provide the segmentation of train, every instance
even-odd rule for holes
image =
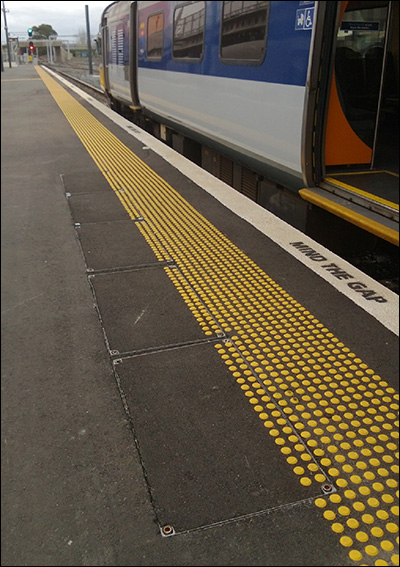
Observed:
[[[338,241],[338,225],[345,247],[355,240],[347,230],[349,226],[390,247],[399,245],[398,219],[399,203],[398,177],[399,7],[397,1],[115,1],[102,13],[100,29],[102,47],[101,84],[111,107],[260,205],[311,236],[323,231],[326,246]]]

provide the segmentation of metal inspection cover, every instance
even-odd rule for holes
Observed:
[[[65,191],[71,194],[80,193],[87,193],[103,191],[112,191],[112,189],[105,177],[99,170],[93,171],[88,170],[84,172],[64,174],[62,178],[65,189]]]
[[[110,351],[117,351],[121,353],[161,347],[206,339],[204,334],[174,285],[170,280],[167,273],[174,268],[154,267],[124,272],[114,272],[90,276],[103,326],[107,339]]]
[[[118,198],[113,191],[109,192],[105,192],[73,194],[68,197],[68,201],[72,216],[74,222],[79,224],[99,222],[104,222],[118,220],[128,220],[129,216],[127,212],[121,204]]]
[[[115,367],[128,406],[160,527],[168,524],[180,532],[257,513],[319,495],[314,487],[303,487],[271,437],[211,342],[123,359]]]
[[[153,251],[140,232],[136,223],[131,220],[125,220],[123,221],[117,221],[101,223],[94,223],[84,224],[76,229],[77,231],[86,262],[87,270],[105,270],[135,266],[139,266],[151,264],[156,264],[158,261]]]

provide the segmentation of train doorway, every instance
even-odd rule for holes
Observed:
[[[340,1],[339,23],[335,44],[334,61],[325,132],[324,173],[323,184],[340,192],[345,197],[374,210],[380,209],[381,213],[391,218],[398,218],[399,200],[399,157],[398,121],[399,99],[399,6],[397,2],[377,1]]]

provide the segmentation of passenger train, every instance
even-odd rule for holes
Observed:
[[[101,20],[102,53],[101,84],[113,109],[123,114],[253,200],[311,236],[323,226],[326,234],[326,245],[330,243],[329,234],[338,230],[332,219],[341,219],[342,226],[357,226],[374,238],[395,246],[399,244],[398,221],[399,202],[398,187],[399,2],[368,1],[117,1],[106,7]]]

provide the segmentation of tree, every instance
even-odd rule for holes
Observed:
[[[32,27],[33,33],[33,39],[47,39],[51,36],[58,36],[57,32],[53,29],[51,25],[47,24],[42,24],[39,26],[34,26]]]
[[[87,46],[87,33],[85,28],[79,28],[77,36],[76,41],[77,44],[83,46]]]

